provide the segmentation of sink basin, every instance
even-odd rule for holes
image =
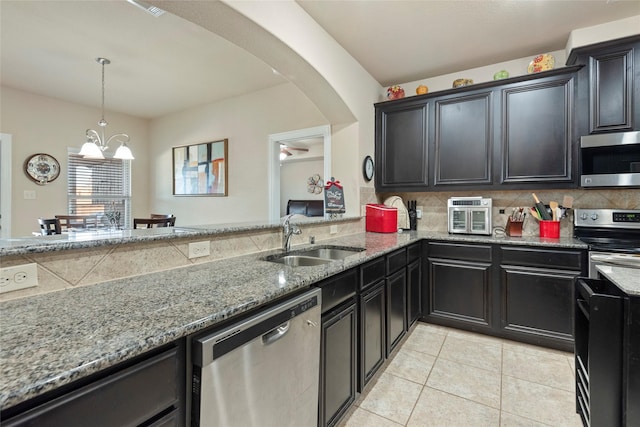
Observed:
[[[300,253],[301,255],[333,260],[341,260],[356,253],[360,252],[364,250],[364,248],[346,247],[341,247],[325,246],[302,251]]]
[[[283,256],[279,256],[271,258],[267,258],[266,260],[271,262],[280,263],[289,266],[293,267],[306,266],[316,266],[330,263],[333,260],[327,259],[314,257],[301,255],[287,255]]]
[[[349,256],[359,252],[364,251],[364,248],[335,246],[321,246],[308,249],[291,252],[287,254],[280,254],[268,256],[263,260],[271,262],[278,263],[294,267],[311,266],[316,266],[330,263],[337,260],[341,260]]]

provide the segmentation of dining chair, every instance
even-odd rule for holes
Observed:
[[[174,226],[175,224],[176,217],[172,217],[168,218],[133,218],[134,229],[143,228],[164,227]]]
[[[61,229],[60,220],[56,218],[49,219],[39,218],[38,221],[41,231],[41,235],[46,235],[61,234]]]
[[[97,216],[93,215],[55,215],[55,218],[59,219],[60,223],[61,229],[65,231],[71,228],[81,229],[92,228],[97,228]]]

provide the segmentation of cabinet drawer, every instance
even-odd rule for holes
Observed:
[[[3,420],[3,426],[32,426],[41,425],[60,426],[81,424],[95,426],[115,426],[138,425],[179,402],[180,396],[179,378],[183,376],[177,348],[173,348],[105,378],[97,381],[26,412],[10,420]]]
[[[363,290],[380,280],[385,278],[385,257],[380,257],[361,266],[361,271],[360,290]]]
[[[574,270],[586,272],[586,256],[584,251],[578,250],[562,250],[547,248],[542,248],[538,249],[534,248],[513,247],[501,246],[501,264],[507,264],[548,268],[556,268],[566,270]]]
[[[431,258],[446,258],[458,260],[479,261],[484,261],[488,262],[492,261],[491,246],[466,244],[431,242],[428,245],[428,256]]]
[[[421,257],[421,244],[419,243],[415,243],[417,244],[413,244],[407,248],[407,264],[409,264],[417,259]]]
[[[346,272],[326,280],[317,285],[322,289],[322,312],[324,313],[344,301],[355,295],[357,288],[357,269],[353,269]]]
[[[387,267],[386,274],[389,275],[406,266],[407,262],[407,252],[405,247],[401,249],[391,253],[386,256],[387,263]]]

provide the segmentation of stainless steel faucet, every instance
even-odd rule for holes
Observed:
[[[283,226],[283,250],[288,253],[290,249],[290,242],[292,234],[298,235],[302,233],[302,232],[298,226],[289,223],[292,215],[288,215],[284,217]]]

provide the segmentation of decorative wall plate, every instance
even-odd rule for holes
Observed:
[[[60,166],[57,160],[51,155],[43,153],[37,153],[26,159],[24,166],[24,169],[27,176],[39,185],[44,185],[55,180],[60,175]]]
[[[314,174],[313,176],[309,177],[307,183],[308,185],[307,190],[309,193],[316,194],[320,194],[322,191],[324,186],[321,178],[319,174]]]

